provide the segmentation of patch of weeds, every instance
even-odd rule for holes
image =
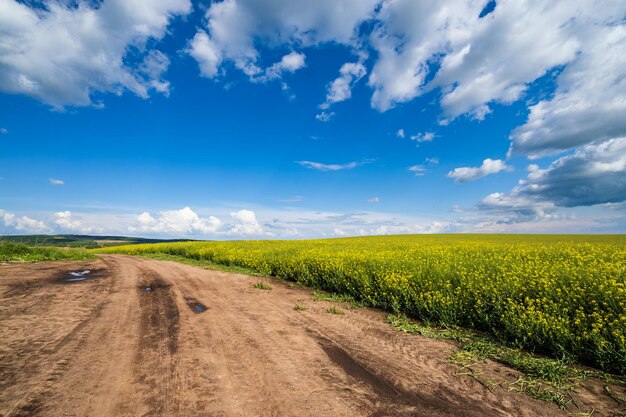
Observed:
[[[572,399],[568,399],[559,388],[546,384],[541,380],[536,378],[523,376],[508,385],[508,391],[518,391],[537,399],[557,404],[561,409],[565,409]]]
[[[339,315],[344,315],[345,313],[344,311],[333,306],[334,307],[331,307],[326,310],[327,312],[327,313]]]
[[[460,350],[452,354],[449,360],[460,367],[456,375],[468,375],[473,377],[479,382],[490,389],[498,385],[511,391],[517,391],[538,399],[555,403],[564,410],[573,399],[570,393],[581,381],[589,377],[592,373],[569,366],[565,361],[535,356],[521,350],[505,346],[490,338],[477,332],[458,329],[442,329],[412,322],[405,316],[392,314],[387,317],[388,322],[394,326],[398,331],[419,334],[430,338],[441,339],[451,339],[461,342]],[[479,371],[472,368],[482,363],[486,360],[491,360],[500,363],[524,373],[515,382],[484,380]],[[614,398],[610,390],[604,392],[621,404],[626,404],[626,400],[621,398]],[[598,375],[602,375],[607,383],[614,378],[598,371]]]
[[[272,290],[272,287],[268,284],[263,281],[260,281],[254,284],[253,283],[253,287],[258,289],[265,290]]]
[[[299,311],[303,311],[306,310],[307,307],[303,305],[299,304],[296,304],[293,308],[293,310]]]
[[[621,405],[626,407],[626,398],[622,397],[619,395],[613,392],[608,385],[604,385],[604,392],[610,397],[614,400]]]
[[[315,301],[320,301],[341,302],[348,303],[350,309],[355,309],[368,307],[365,302],[356,300],[351,296],[346,294],[330,293],[314,291],[312,296]]]
[[[572,400],[568,398],[569,394],[579,383],[588,376],[585,372],[567,365],[562,361],[553,359],[537,357],[523,351],[504,346],[490,340],[477,338],[461,346],[461,350],[452,355],[451,361],[461,366],[471,363],[470,367],[475,365],[481,360],[489,359],[506,365],[523,373],[516,381],[500,384],[510,391],[518,391],[537,399],[555,403],[564,410]]]
[[[411,322],[408,317],[398,314],[388,315],[387,320],[396,330],[407,333],[414,333],[422,335],[426,337],[437,339],[448,339],[460,341],[468,341],[471,337],[469,332],[453,328],[447,329],[421,325]]]

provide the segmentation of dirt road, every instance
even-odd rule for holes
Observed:
[[[337,303],[311,301],[310,291],[275,282],[271,291],[252,287],[260,278],[215,271],[174,263],[122,256],[103,256],[95,261],[8,265],[0,265],[0,417],[33,416],[317,416],[551,416],[567,414],[554,405],[501,389],[490,390],[469,376],[457,376],[458,367],[447,361],[455,346],[449,342],[399,333],[386,323],[382,312],[365,309],[346,310],[345,315],[329,314],[326,310]],[[618,409],[587,394],[579,398],[580,406],[608,412]],[[494,363],[492,371],[513,376],[515,372]],[[304,311],[293,310],[296,303],[307,307]]]

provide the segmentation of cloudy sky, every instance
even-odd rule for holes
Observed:
[[[321,237],[397,233],[481,232],[626,233],[626,3],[622,0],[499,0],[495,1],[453,0],[226,0],[222,1],[158,0],[0,0],[0,233],[80,233],[228,239]]]

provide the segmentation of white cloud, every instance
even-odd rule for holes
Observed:
[[[404,129],[400,128],[396,133],[396,136],[399,138],[403,138],[405,137],[405,133]]]
[[[259,40],[270,47],[287,46],[312,46],[327,42],[335,42],[343,44],[353,44],[356,35],[355,30],[358,24],[371,16],[379,0],[323,0],[312,2],[287,2],[271,0],[227,0],[212,3],[205,15],[206,21],[205,28],[199,31],[189,45],[189,54],[198,60],[202,74],[208,77],[215,77],[225,61],[232,62],[235,67],[251,78],[261,75],[264,71],[259,65],[259,53],[255,45]]]
[[[14,214],[1,209],[0,210],[0,220],[1,218],[5,227],[9,227],[19,232],[32,233],[40,233],[49,231],[51,229],[42,221],[33,219],[29,217],[25,216],[18,217]]]
[[[599,21],[589,27],[579,28],[581,45],[579,53],[574,61],[564,69],[558,78],[558,84],[554,95],[531,106],[527,121],[512,132],[510,154],[526,154],[532,158],[556,153],[590,143],[626,136],[626,78],[623,73],[626,66],[626,27],[625,23],[610,25],[608,19],[606,28]],[[590,20],[592,16],[580,19]]]
[[[434,88],[442,88],[441,104],[447,117],[452,118],[468,113],[481,120],[489,111],[488,103],[493,101],[507,103],[517,100],[526,89],[526,85],[544,74],[551,68],[568,63],[575,58],[580,43],[572,33],[572,21],[595,8],[592,1],[580,2],[583,6],[545,1],[499,1],[493,13],[482,18],[478,16],[487,1],[463,1],[450,0],[431,3],[406,0],[384,2],[378,17],[381,23],[370,36],[372,46],[377,50],[379,57],[371,73],[369,83],[375,90],[372,99],[373,106],[384,111],[399,103],[408,101]],[[431,82],[426,85],[431,69],[430,62],[439,61],[440,65]]]
[[[426,142],[430,142],[435,138],[435,134],[431,132],[426,132],[422,133],[418,133],[417,135],[413,135],[409,138],[413,141],[420,143]]]
[[[373,203],[376,204],[380,202],[381,201],[379,197],[373,197],[367,200],[369,203]]]
[[[265,78],[269,79],[273,79],[280,78],[284,72],[290,72],[292,73],[305,66],[305,54],[296,52],[292,52],[282,57],[281,61],[278,62],[269,67],[266,71]]]
[[[422,164],[414,165],[409,167],[408,170],[415,173],[415,176],[424,176],[428,170],[428,166],[436,165],[440,163],[439,162],[438,158],[431,157],[429,158],[425,158],[424,163]]]
[[[49,178],[49,183],[54,186],[57,186],[64,185],[64,181],[59,179],[51,178]]]
[[[424,176],[427,170],[427,168],[423,165],[413,165],[408,168],[408,170],[415,173],[415,176]]]
[[[1,209],[0,210],[0,219],[2,219],[5,226],[9,226],[13,225],[15,220],[15,216],[13,213],[7,212]]]
[[[318,114],[315,115],[315,119],[323,122],[327,122],[330,121],[335,114],[335,112],[329,112],[323,111]]]
[[[498,173],[502,171],[511,169],[501,160],[493,160],[488,158],[485,159],[480,167],[462,167],[456,168],[448,173],[447,176],[454,179],[458,183],[462,183],[476,180],[485,177],[485,176]]]
[[[137,224],[129,227],[129,231],[134,232],[148,232],[168,234],[186,234],[190,235],[197,234],[208,234],[215,233],[221,228],[222,223],[217,217],[211,216],[207,218],[200,218],[189,206],[179,210],[161,211],[155,219],[149,212],[145,212],[136,217]]]
[[[168,85],[158,77],[154,77],[154,55],[148,44],[163,37],[170,21],[174,16],[187,14],[192,9],[189,0],[106,0],[97,6],[83,1],[75,5],[59,1],[44,1],[45,8],[33,6],[12,0],[0,0],[0,31],[2,38],[0,45],[0,90],[9,93],[26,94],[58,109],[68,105],[84,106],[92,104],[92,94],[96,92],[109,92],[120,94],[127,90],[143,98],[148,97],[150,89],[167,93]],[[146,55],[148,61],[135,67],[130,66],[125,59],[130,49]],[[160,59],[162,68],[166,60]]]
[[[221,51],[204,31],[198,31],[194,37],[190,42],[187,52],[197,61],[199,66],[201,75],[210,78],[217,76],[222,60],[222,53]]]
[[[333,231],[334,235],[339,236],[345,236],[346,234],[347,233],[338,228],[335,228]]]
[[[66,210],[60,212],[54,213],[54,221],[57,226],[62,229],[75,232],[84,233],[101,232],[103,229],[100,227],[88,227],[84,225],[81,220],[75,218],[71,212]]]
[[[234,225],[230,230],[230,233],[237,235],[247,236],[250,235],[261,235],[265,232],[262,227],[258,222],[256,218],[256,214],[250,210],[243,209],[235,212],[231,212],[230,215],[233,219],[237,220],[239,223]]]
[[[8,132],[9,132],[7,128],[0,128],[0,134],[8,134]]]
[[[353,85],[366,75],[366,69],[361,62],[355,62],[353,63],[344,63],[340,69],[340,76],[327,86],[327,92],[326,101],[319,108],[328,109],[332,104],[347,100],[351,97]]]
[[[364,160],[362,161],[355,161],[343,164],[328,164],[316,162],[308,161],[298,161],[298,164],[307,168],[314,169],[322,171],[336,171],[350,169],[373,162],[373,160]]]

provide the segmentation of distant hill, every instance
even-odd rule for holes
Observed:
[[[0,241],[8,241],[18,243],[22,243],[35,246],[55,246],[92,248],[106,246],[112,246],[128,244],[149,243],[174,242],[192,241],[188,239],[154,239],[120,236],[100,236],[84,235],[60,234],[58,235],[10,235],[0,236]]]

